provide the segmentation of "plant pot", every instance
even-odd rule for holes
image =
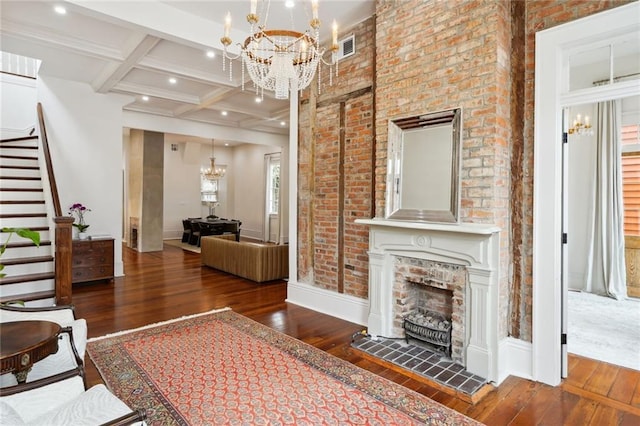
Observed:
[[[88,238],[88,233],[86,232],[79,232],[78,235],[78,239],[83,240],[89,239]]]

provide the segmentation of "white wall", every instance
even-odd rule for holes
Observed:
[[[242,221],[242,236],[262,240],[264,231],[264,212],[265,186],[264,155],[268,153],[281,152],[281,147],[245,144],[232,147],[215,146],[216,166],[226,166],[226,174],[219,182],[219,206],[214,210],[217,216]],[[186,143],[178,143],[178,151],[171,151],[171,141],[165,141],[164,194],[164,217],[163,238],[168,239],[180,238],[182,234],[182,219],[189,217],[206,217],[209,211],[207,205],[202,205],[200,198],[200,167],[208,167],[211,154],[211,144],[201,143],[199,156],[195,164],[189,156],[184,155]],[[283,185],[288,186],[283,177]],[[286,222],[282,225],[288,230]]]
[[[165,139],[164,147],[165,153],[164,176],[164,215],[163,238],[168,239],[180,238],[183,232],[182,220],[188,217],[206,217],[209,213],[209,206],[201,204],[200,191],[200,173],[201,167],[209,167],[211,152],[211,145],[189,141],[186,137],[184,142],[174,142]],[[230,170],[228,166],[228,174],[219,181],[219,195],[220,205],[215,210],[215,214],[221,217],[232,216],[228,213],[231,209],[229,205],[227,183],[230,178]],[[232,149],[224,147],[216,147],[214,152],[216,159],[216,166],[227,166],[232,160]],[[188,153],[194,146],[188,147],[188,144],[197,144],[198,155],[194,157]],[[178,151],[171,151],[172,142],[177,145]]]
[[[92,211],[86,214],[86,221],[90,226],[87,232],[91,235],[109,235],[115,238],[115,272],[117,276],[123,275],[122,250],[120,242],[122,238],[123,187],[122,166],[122,106],[130,101],[129,97],[111,94],[107,95],[94,93],[90,86],[50,77],[40,77],[37,83],[38,101],[42,103],[47,133],[62,208],[65,215],[71,204],[78,202],[88,206]]]
[[[186,143],[177,143],[178,151],[171,151],[171,142],[165,139],[164,146],[164,195],[163,200],[164,208],[163,239],[180,238],[182,234],[182,219],[200,216],[200,188],[199,163],[192,161],[185,157]]]
[[[36,85],[36,80],[7,74],[0,74],[0,139],[26,136],[37,121],[36,106],[37,102]]]
[[[234,153],[232,167],[234,176],[231,188],[234,195],[233,212],[233,218],[242,220],[242,236],[264,240],[264,224],[265,216],[264,212],[265,196],[265,174],[264,155],[270,153],[281,152],[281,148],[256,145],[241,145],[234,148]],[[288,182],[282,181],[281,186],[288,186]]]

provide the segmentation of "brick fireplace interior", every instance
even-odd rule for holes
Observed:
[[[394,256],[393,311],[393,326],[391,335],[374,340],[366,338],[354,342],[354,347],[369,354],[402,367],[456,391],[471,395],[480,390],[488,380],[465,370],[465,292],[468,282],[468,275],[465,266],[403,256]],[[440,316],[451,324],[449,353],[443,353],[443,349],[412,333],[411,338],[406,339],[405,318],[409,317],[413,318],[418,313],[430,312]]]
[[[395,276],[393,290],[395,303],[393,305],[394,324],[392,337],[406,337],[403,325],[405,317],[419,310],[424,311],[435,312],[441,315],[451,323],[451,351],[450,356],[455,363],[465,366],[464,350],[465,338],[465,289],[467,285],[467,275],[465,266],[409,257],[395,256]]]

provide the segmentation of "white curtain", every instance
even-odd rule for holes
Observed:
[[[598,103],[596,122],[596,170],[595,175],[592,220],[589,229],[588,241],[590,242],[586,281],[586,291],[607,296],[617,299],[627,298],[624,249],[622,177],[621,162],[621,103],[615,100]]]

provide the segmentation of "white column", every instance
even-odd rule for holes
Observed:
[[[289,241],[289,282],[297,282],[297,217],[298,171],[298,164],[297,160],[298,152],[298,91],[290,91],[290,108],[289,131],[289,160],[288,164],[289,176],[289,210],[289,225],[288,229]]]

